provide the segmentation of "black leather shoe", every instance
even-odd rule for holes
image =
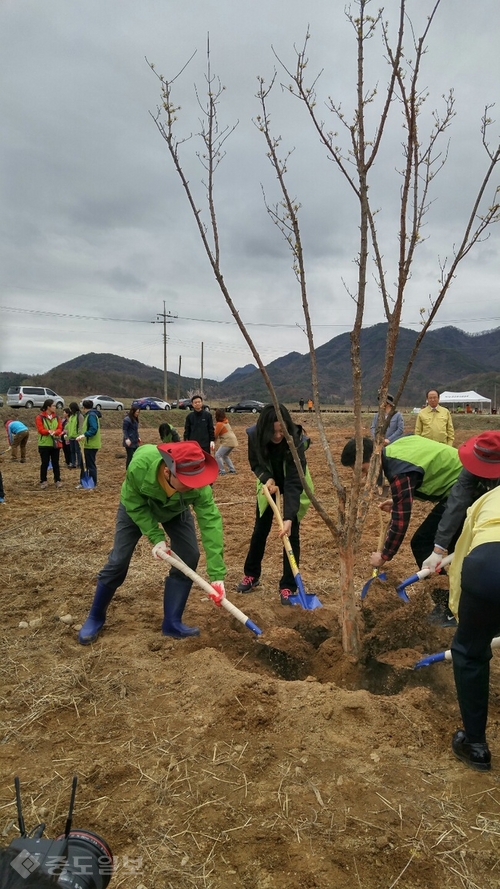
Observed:
[[[486,743],[469,743],[464,730],[458,730],[454,735],[452,739],[452,749],[455,756],[468,766],[476,770],[483,771],[487,771],[491,770],[491,753]]]

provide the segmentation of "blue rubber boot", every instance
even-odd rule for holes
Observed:
[[[185,606],[191,589],[192,583],[188,578],[180,577],[174,574],[170,574],[165,581],[164,596],[164,619],[162,625],[162,635],[176,638],[181,638],[200,635],[200,630],[196,627],[188,627],[181,621]]]
[[[98,581],[92,605],[88,616],[78,635],[78,640],[80,644],[85,645],[92,643],[96,640],[105,622],[107,608],[116,590],[112,590],[104,584]]]

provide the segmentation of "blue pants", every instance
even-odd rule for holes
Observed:
[[[451,645],[455,685],[465,733],[470,743],[484,743],[488,711],[489,685],[489,662],[492,656],[490,643],[493,637],[500,634],[500,542],[481,544],[472,550],[463,562],[461,580],[461,593],[458,612],[459,624]]]
[[[123,583],[127,575],[131,558],[142,533],[138,526],[128,515],[123,504],[120,503],[117,514],[114,542],[106,564],[98,574],[98,580],[114,591]],[[191,569],[196,570],[199,558],[199,551],[194,522],[190,509],[186,510],[171,520],[163,524],[163,528],[170,539],[172,549]],[[185,578],[177,569],[172,567],[169,573],[180,575]]]

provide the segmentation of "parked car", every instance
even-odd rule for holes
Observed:
[[[246,400],[238,402],[237,404],[226,406],[226,412],[234,413],[237,412],[243,412],[260,413],[265,404],[256,400]]]
[[[84,400],[88,400],[92,401],[93,407],[102,410],[116,410],[120,411],[124,409],[123,403],[115,400],[114,398],[104,395],[95,395],[91,396],[87,396],[80,402],[80,406]]]
[[[184,398],[177,401],[171,401],[171,409],[192,410],[191,398]],[[203,408],[210,411],[210,406],[204,403]]]
[[[46,399],[53,398],[57,410],[64,408],[65,403],[63,398],[57,394],[51,389],[46,387],[30,386],[13,386],[8,389],[7,396],[7,406],[14,408],[18,408],[22,407],[29,408],[42,406]]]
[[[131,407],[134,408],[138,408],[142,410],[170,410],[171,406],[170,403],[161,399],[150,397],[142,397],[133,401]]]

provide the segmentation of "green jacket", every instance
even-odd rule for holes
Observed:
[[[433,441],[416,435],[409,435],[400,438],[383,449],[382,454],[382,466],[389,483],[396,477],[413,471],[421,476],[421,480],[417,487],[416,496],[422,499],[438,500],[446,496],[455,483],[463,468],[457,450],[451,446]]]
[[[101,439],[100,418],[96,411],[91,409],[85,414],[82,427],[82,432],[85,437],[84,447],[91,449],[101,449]]]
[[[158,468],[164,461],[155,445],[143,445],[136,451],[127,471],[126,477],[121,489],[121,501],[127,513],[153,545],[165,540],[165,532],[158,524],[170,521],[192,506],[196,516],[206,557],[207,574],[211,580],[222,580],[227,573],[223,558],[223,531],[221,515],[213,499],[212,489],[210,485],[180,493],[176,493],[169,497],[157,481]]]

